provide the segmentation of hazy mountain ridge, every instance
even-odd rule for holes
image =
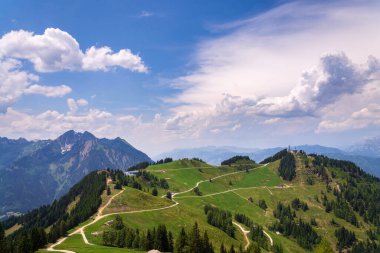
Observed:
[[[380,159],[380,135],[376,137],[367,139],[354,145],[353,145],[347,149],[347,152],[349,152],[353,154],[367,156],[375,157],[379,157]]]
[[[0,214],[10,211],[19,211],[24,212],[34,207],[49,203],[54,199],[64,194],[77,182],[91,171],[108,168],[119,169],[125,169],[137,163],[145,161],[151,162],[152,160],[144,153],[136,149],[124,140],[117,138],[112,140],[106,139],[98,139],[89,132],[79,133],[73,131],[69,131],[52,141],[43,141],[44,145],[23,156],[21,154],[12,156],[16,159],[11,163],[8,155],[4,161],[11,164],[3,168],[3,172],[0,176],[0,191],[4,193],[0,197]],[[34,144],[23,139],[20,148],[14,150],[24,150]],[[1,155],[0,160],[3,161],[3,155]]]
[[[209,146],[205,147],[182,149],[175,149],[171,151],[163,153],[155,157],[155,159],[160,159],[166,157],[171,157],[176,159],[197,157],[213,165],[218,165],[223,161],[235,155],[245,155],[258,162],[261,161],[267,157],[271,156],[285,147],[281,147],[262,149],[251,149],[235,147],[222,147]],[[373,152],[371,152],[367,155],[363,155],[363,153],[353,149],[347,150],[342,150],[337,148],[318,145],[299,145],[297,146],[291,146],[292,149],[302,150],[309,154],[319,154],[338,159],[352,161],[369,173],[376,176],[380,177],[380,157],[373,156]]]

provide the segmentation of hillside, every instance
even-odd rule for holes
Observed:
[[[7,167],[3,169],[0,175],[0,192],[5,193],[0,195],[0,215],[10,211],[17,212],[25,212],[35,207],[50,203],[52,200],[61,196],[69,190],[73,185],[90,172],[99,169],[109,168],[126,169],[135,164],[146,161],[151,163],[151,159],[144,153],[136,149],[124,140],[117,138],[112,140],[106,139],[98,139],[89,132],[79,133],[72,131],[68,131],[56,139],[51,141],[29,142],[25,140],[18,140],[20,148],[14,148],[13,161],[7,160]],[[4,161],[2,155],[0,160]]]
[[[109,252],[112,245],[112,252],[142,252],[150,249],[163,247],[158,241],[152,244],[147,243],[147,233],[153,236],[151,240],[155,241],[153,232],[160,224],[164,224],[168,243],[174,243],[169,251],[180,252],[203,252],[195,250],[194,245],[183,242],[185,248],[190,247],[188,251],[178,251],[180,237],[186,235],[191,243],[196,229],[201,236],[207,230],[207,237],[215,252],[219,252],[223,244],[228,250],[232,247],[250,252],[332,252],[340,250],[358,252],[378,252],[379,226],[380,214],[378,205],[380,193],[380,181],[364,172],[352,163],[315,155],[309,156],[302,152],[283,152],[269,159],[271,162],[242,169],[241,165],[219,166],[210,166],[194,160],[182,160],[160,165],[152,165],[132,178],[118,172],[109,174],[112,180],[110,196],[103,200],[97,215],[70,231],[68,237],[49,248],[49,250],[67,250],[64,252]],[[120,244],[113,240],[113,236],[126,236]],[[167,199],[167,192],[171,192],[171,199]],[[114,186],[123,190],[113,190]],[[113,225],[117,219],[119,226]],[[294,176],[289,180],[289,174]]]
[[[316,154],[328,156],[328,157],[337,159],[346,160],[353,162],[370,174],[380,177],[380,153],[378,152],[379,138],[374,138],[350,147],[344,150],[342,149],[335,148],[318,145],[297,145],[296,149],[302,150],[309,154]],[[220,147],[208,146],[206,147],[179,149],[175,149],[156,156],[155,159],[160,159],[166,157],[171,157],[175,159],[180,159],[188,157],[197,157],[213,165],[218,165],[223,161],[231,157],[239,155],[244,156],[249,156],[252,160],[261,161],[267,157],[271,156],[283,148],[279,147],[263,149],[253,149],[234,147]]]

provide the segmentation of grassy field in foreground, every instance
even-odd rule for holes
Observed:
[[[233,239],[222,231],[208,224],[206,220],[206,216],[203,211],[203,208],[200,209],[196,206],[181,205],[181,204],[174,207],[159,211],[138,213],[122,214],[121,215],[126,225],[133,228],[138,228],[144,230],[155,227],[159,224],[165,224],[170,232],[171,230],[175,239],[181,228],[190,229],[196,220],[198,223],[202,231],[207,230],[210,238],[217,248],[222,241],[229,245],[232,244],[238,247],[243,240],[242,234],[236,232],[236,239]],[[87,228],[85,232],[88,238],[92,243],[101,244],[101,240],[100,236],[95,236],[91,234],[96,231],[101,231],[106,228],[105,223],[110,220],[114,220],[114,215],[112,215],[102,219],[93,225]]]
[[[77,234],[72,236],[68,238],[60,245],[55,248],[57,249],[70,250],[75,252],[78,253],[140,253],[143,251],[130,250],[132,249],[119,248],[109,247],[97,245],[88,245],[84,243],[82,238],[81,235]],[[44,250],[40,250],[36,252],[39,253],[44,253],[49,252],[51,251]]]
[[[273,215],[273,211],[280,201],[287,205],[296,197],[307,203],[309,210],[305,211],[299,210],[295,211],[297,217],[309,222],[312,218],[316,218],[317,226],[312,227],[321,237],[326,239],[335,248],[337,240],[334,234],[338,226],[330,224],[333,218],[340,226],[345,227],[354,232],[359,240],[367,240],[366,231],[375,227],[365,223],[361,217],[357,216],[360,226],[356,227],[344,220],[336,217],[333,212],[327,213],[321,202],[321,192],[325,192],[330,200],[336,197],[331,192],[327,192],[325,183],[317,176],[308,174],[297,159],[297,178],[289,183],[278,176],[277,170],[279,165],[279,161],[248,171],[237,171],[237,167],[231,166],[206,166],[198,161],[186,160],[165,164],[150,166],[148,170],[159,178],[164,178],[168,181],[171,191],[176,192],[185,191],[195,186],[197,182],[205,180],[199,186],[201,197],[191,191],[174,196],[179,205],[172,206],[174,202],[160,196],[166,192],[159,188],[160,194],[157,198],[148,193],[127,187],[124,193],[116,198],[105,211],[105,213],[132,211],[135,213],[126,213],[120,214],[125,224],[132,228],[138,228],[142,231],[156,227],[160,224],[165,224],[168,230],[172,232],[175,240],[181,228],[190,229],[196,221],[199,225],[202,234],[206,229],[217,253],[222,242],[228,247],[233,244],[237,248],[241,245],[245,245],[244,239],[239,229],[236,229],[235,238],[231,238],[221,230],[208,224],[204,208],[205,204],[210,204],[221,209],[230,211],[233,215],[237,213],[245,214],[254,222],[263,226],[264,230],[270,234],[275,243],[281,244],[285,252],[300,253],[309,251],[300,247],[294,239],[286,237],[268,229],[276,220]],[[84,252],[138,252],[133,250],[112,248],[101,246],[102,238],[93,234],[108,229],[105,223],[115,219],[115,215],[110,215],[86,228],[85,232],[88,239],[95,246],[85,245],[79,235],[72,236],[57,248],[72,250],[79,253]],[[265,211],[257,205],[260,199],[264,199],[268,207]],[[307,177],[313,177],[313,185],[306,184]],[[209,179],[221,175],[225,175],[210,182]],[[145,211],[164,207],[170,207],[162,210]],[[336,185],[337,181],[333,181],[331,185]],[[102,200],[106,201],[108,197],[104,196]],[[144,210],[144,212],[135,212],[139,210]]]

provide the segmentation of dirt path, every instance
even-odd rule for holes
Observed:
[[[67,250],[63,250],[53,249],[57,246],[64,242],[68,237],[73,235],[76,234],[81,234],[83,239],[85,243],[89,245],[94,245],[88,242],[86,235],[85,237],[84,229],[88,226],[93,224],[103,217],[102,212],[103,214],[104,209],[111,203],[113,199],[119,195],[124,192],[124,189],[114,195],[109,199],[105,205],[99,208],[94,220],[91,222],[78,228],[78,229],[71,233],[66,237],[64,237],[60,239],[54,244],[47,248],[47,251],[61,252],[68,253],[75,253],[75,252]],[[109,180],[107,180],[107,184],[109,184]]]
[[[265,231],[263,229],[263,234],[264,232],[265,236],[267,236],[270,242],[270,245],[273,246],[273,240],[271,236]]]
[[[225,174],[217,176],[207,180],[202,180],[197,182],[195,186],[187,190],[181,192],[175,193],[172,194],[172,198],[173,197],[177,195],[189,192],[193,190],[197,187],[202,183],[212,181],[219,178],[232,175],[239,173],[247,172],[244,169],[243,171],[239,171]],[[249,171],[261,168],[268,165],[268,163],[259,167],[251,169]]]
[[[88,241],[87,237],[86,237],[84,229],[100,220],[101,219],[108,216],[118,214],[123,214],[136,213],[149,212],[163,210],[177,206],[179,203],[175,199],[175,195],[186,193],[192,191],[202,183],[211,181],[209,180],[202,180],[197,182],[195,186],[185,191],[180,192],[176,193],[172,193],[172,200],[174,204],[170,206],[160,208],[143,210],[131,211],[119,212],[115,213],[103,214],[104,209],[111,204],[112,200],[124,192],[124,189],[119,192],[111,197],[104,206],[99,209],[95,217],[91,222],[80,227],[76,230],[67,236],[60,239],[54,244],[47,248],[47,251],[59,252],[70,253],[76,253],[68,250],[59,250],[54,248],[62,243],[69,237],[76,234],[81,234],[82,237],[85,244],[90,245],[95,245]],[[229,192],[240,189],[259,188],[257,187],[248,187],[244,188],[233,189],[217,193],[215,193],[203,196],[185,196],[181,198],[190,197],[202,197],[211,196],[224,193]],[[247,243],[246,248],[249,246],[250,242],[247,235],[250,232],[245,230],[240,224],[234,222],[235,225],[239,227],[239,229],[243,232],[245,239]],[[239,173],[245,172],[247,171],[239,171],[235,172],[229,173],[210,178],[213,180],[223,177]],[[265,234],[268,235],[271,241],[271,244],[273,244],[271,237],[264,231]],[[261,166],[253,169],[257,169],[266,166],[267,164]],[[109,181],[106,182],[109,183]]]
[[[59,239],[56,243],[51,245],[51,246],[46,249],[48,251],[57,252],[72,253],[76,253],[73,251],[67,250],[63,250],[53,249],[67,239],[67,237],[62,237],[64,238]]]
[[[241,231],[243,233],[244,239],[246,242],[245,248],[244,248],[246,251],[249,246],[250,244],[250,241],[247,235],[251,232],[249,230],[245,230],[239,223],[235,222],[232,223],[237,226]]]
[[[243,187],[239,188],[231,189],[224,191],[215,193],[211,193],[206,195],[196,196],[187,196],[177,197],[177,199],[188,198],[197,198],[208,197],[222,194],[230,192],[234,192],[235,193],[234,191],[249,189],[254,189],[265,188],[269,190],[270,189],[266,186],[254,186],[250,187]],[[291,186],[290,186],[279,188],[276,186],[270,188],[279,189],[285,189],[293,187]],[[241,197],[240,194],[239,196]]]

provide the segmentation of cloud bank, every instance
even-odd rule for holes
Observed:
[[[174,104],[172,117],[167,120],[166,129],[188,136],[204,136],[226,132],[230,135],[232,130],[245,131],[247,136],[253,136],[252,128],[259,133],[265,128],[275,131],[281,129],[284,135],[290,132],[302,131],[299,126],[300,121],[308,125],[309,135],[320,134],[335,131],[346,131],[378,124],[370,115],[376,115],[376,109],[380,100],[380,95],[372,99],[373,105],[369,106],[362,100],[373,96],[379,88],[380,35],[378,31],[380,4],[374,1],[358,2],[348,1],[346,2],[325,3],[295,2],[283,5],[257,16],[211,27],[214,32],[223,32],[219,38],[201,41],[194,55],[194,70],[174,80],[172,85],[182,90],[177,96],[165,100]],[[354,118],[357,124],[351,125]]]
[[[0,57],[7,57],[26,60],[30,61],[33,65],[36,71],[41,72],[53,72],[65,70],[76,71],[104,71],[108,70],[112,67],[118,67],[138,72],[147,72],[147,68],[144,64],[139,56],[134,54],[128,49],[122,49],[118,52],[113,52],[111,48],[105,46],[98,48],[94,46],[90,47],[83,52],[80,48],[79,43],[68,33],[57,28],[47,28],[42,35],[37,35],[32,32],[22,30],[9,32],[0,39]]]
[[[72,91],[71,87],[64,85],[44,85],[38,84],[39,76],[25,69],[23,65],[23,61],[30,61],[37,72],[77,71],[106,71],[114,67],[124,68],[131,71],[144,73],[148,71],[142,60],[139,56],[134,54],[128,49],[122,49],[117,52],[113,52],[111,48],[105,46],[98,48],[94,46],[87,49],[83,52],[80,48],[79,43],[68,33],[56,28],[47,28],[43,34],[39,35],[24,30],[14,31],[7,33],[0,38],[0,112],[4,113],[8,107],[15,103],[20,97],[26,94],[36,94],[43,95],[47,97],[62,97],[68,94]]]

